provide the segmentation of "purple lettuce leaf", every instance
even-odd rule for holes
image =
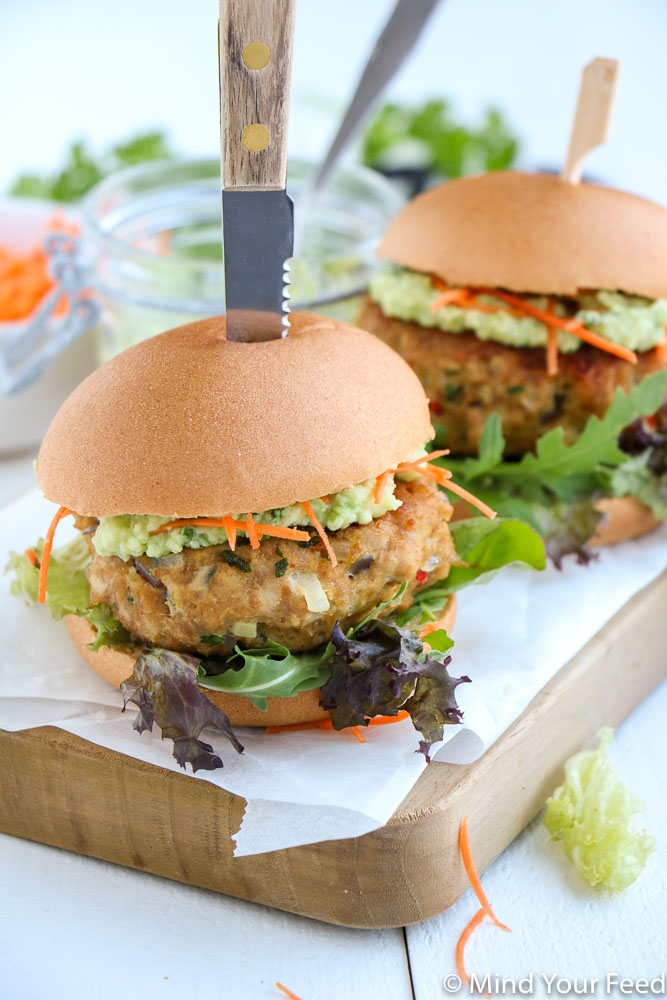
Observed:
[[[370,718],[378,715],[395,716],[403,709],[409,713],[415,726],[423,737],[419,748],[429,761],[430,746],[442,738],[445,725],[459,723],[462,716],[453,693],[458,684],[469,681],[468,677],[452,678],[446,670],[452,657],[436,652],[426,653],[422,642],[413,632],[390,623],[373,621],[348,639],[337,622],[332,634],[333,654],[330,662],[331,676],[321,689],[322,706],[329,711],[335,730],[356,725],[367,725]]]
[[[204,727],[210,727],[226,736],[238,754],[244,751],[232,729],[229,718],[204,695],[196,683],[201,660],[192,656],[155,647],[143,651],[136,660],[132,677],[121,684],[125,709],[130,702],[140,708],[133,727],[140,733],[152,729],[156,723],[163,737],[174,741],[173,755],[183,769],[189,762],[194,773],[200,769],[213,770],[223,766],[221,758],[215,754],[211,745],[199,738]]]

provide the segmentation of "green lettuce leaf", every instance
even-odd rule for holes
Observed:
[[[604,886],[612,892],[622,891],[636,880],[646,863],[647,858],[656,848],[655,840],[648,832],[634,830],[632,817],[642,809],[641,801],[621,783],[610,759],[608,749],[614,731],[605,727],[598,734],[600,745],[596,751],[584,751],[573,756],[565,763],[565,781],[547,801],[543,823],[554,840],[561,840],[566,853],[582,876],[593,886]]]
[[[114,616],[111,608],[105,604],[98,604],[86,611],[86,616],[97,632],[95,640],[86,647],[96,652],[104,646],[111,648],[126,648],[138,645],[134,638]]]
[[[400,628],[412,623],[413,628],[438,619],[449,596],[474,583],[488,582],[504,567],[511,565],[523,565],[539,571],[544,569],[546,563],[544,542],[530,525],[520,520],[487,519],[480,516],[453,522],[450,527],[457,553],[465,562],[466,566],[452,566],[447,577],[414,595],[413,605],[391,617]]]
[[[66,545],[52,551],[49,568],[46,601],[53,616],[57,621],[67,614],[83,615],[87,612],[90,600],[90,592],[86,574],[86,570],[90,562],[90,556],[83,536],[78,536]],[[10,585],[10,592],[14,595],[22,597],[27,604],[33,604],[37,601],[39,577],[39,571],[24,554],[11,552],[4,572],[14,572],[14,577]],[[40,539],[34,549],[38,559],[41,560],[44,539]]]

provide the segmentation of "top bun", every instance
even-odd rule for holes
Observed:
[[[619,190],[586,183],[571,185],[551,175],[515,172],[494,172],[449,182],[430,189],[410,202],[389,225],[377,254],[414,270],[434,273],[452,285],[491,286],[515,291],[573,295],[583,289],[618,290],[651,298],[667,298],[667,208]]]
[[[176,328],[131,347],[92,373],[65,401],[47,431],[37,459],[37,480],[47,498],[82,515],[104,516],[133,513],[180,517],[215,516],[261,511],[332,493],[379,474],[407,458],[433,435],[426,398],[417,377],[396,353],[371,334],[331,319],[295,312],[286,339],[251,343],[226,342],[224,317],[216,317]]]

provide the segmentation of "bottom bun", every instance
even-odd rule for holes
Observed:
[[[290,698],[268,698],[266,712],[256,708],[250,700],[242,696],[202,688],[201,691],[220,709],[227,714],[232,725],[266,727],[323,721],[329,718],[329,713],[320,706],[320,689],[315,689],[301,692]],[[88,620],[74,615],[66,615],[64,620],[72,641],[84,659],[98,675],[117,688],[132,675],[135,657],[132,653],[106,647],[93,651],[86,646],[95,640],[95,630]],[[438,621],[441,628],[451,631],[456,617],[456,598],[453,594],[448,600]]]
[[[600,546],[613,544],[636,537],[650,531],[659,523],[649,507],[632,496],[617,498],[606,497],[596,501],[593,506],[596,510],[604,515],[594,534],[587,544],[591,546]],[[470,517],[470,506],[463,500],[457,500],[453,505],[452,522]]]

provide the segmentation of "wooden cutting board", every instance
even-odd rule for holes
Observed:
[[[535,697],[520,717],[479,760],[467,766],[432,764],[425,772],[385,827],[359,838],[309,845],[235,860],[231,836],[240,826],[245,801],[212,785],[119,754],[49,726],[16,733],[0,732],[0,831],[336,924],[368,928],[394,927],[423,920],[448,908],[468,886],[458,853],[457,836],[461,816],[468,815],[474,855],[482,872],[538,812],[561,778],[563,761],[570,755],[590,743],[600,725],[619,725],[667,673],[666,637],[667,572],[632,599]]]

